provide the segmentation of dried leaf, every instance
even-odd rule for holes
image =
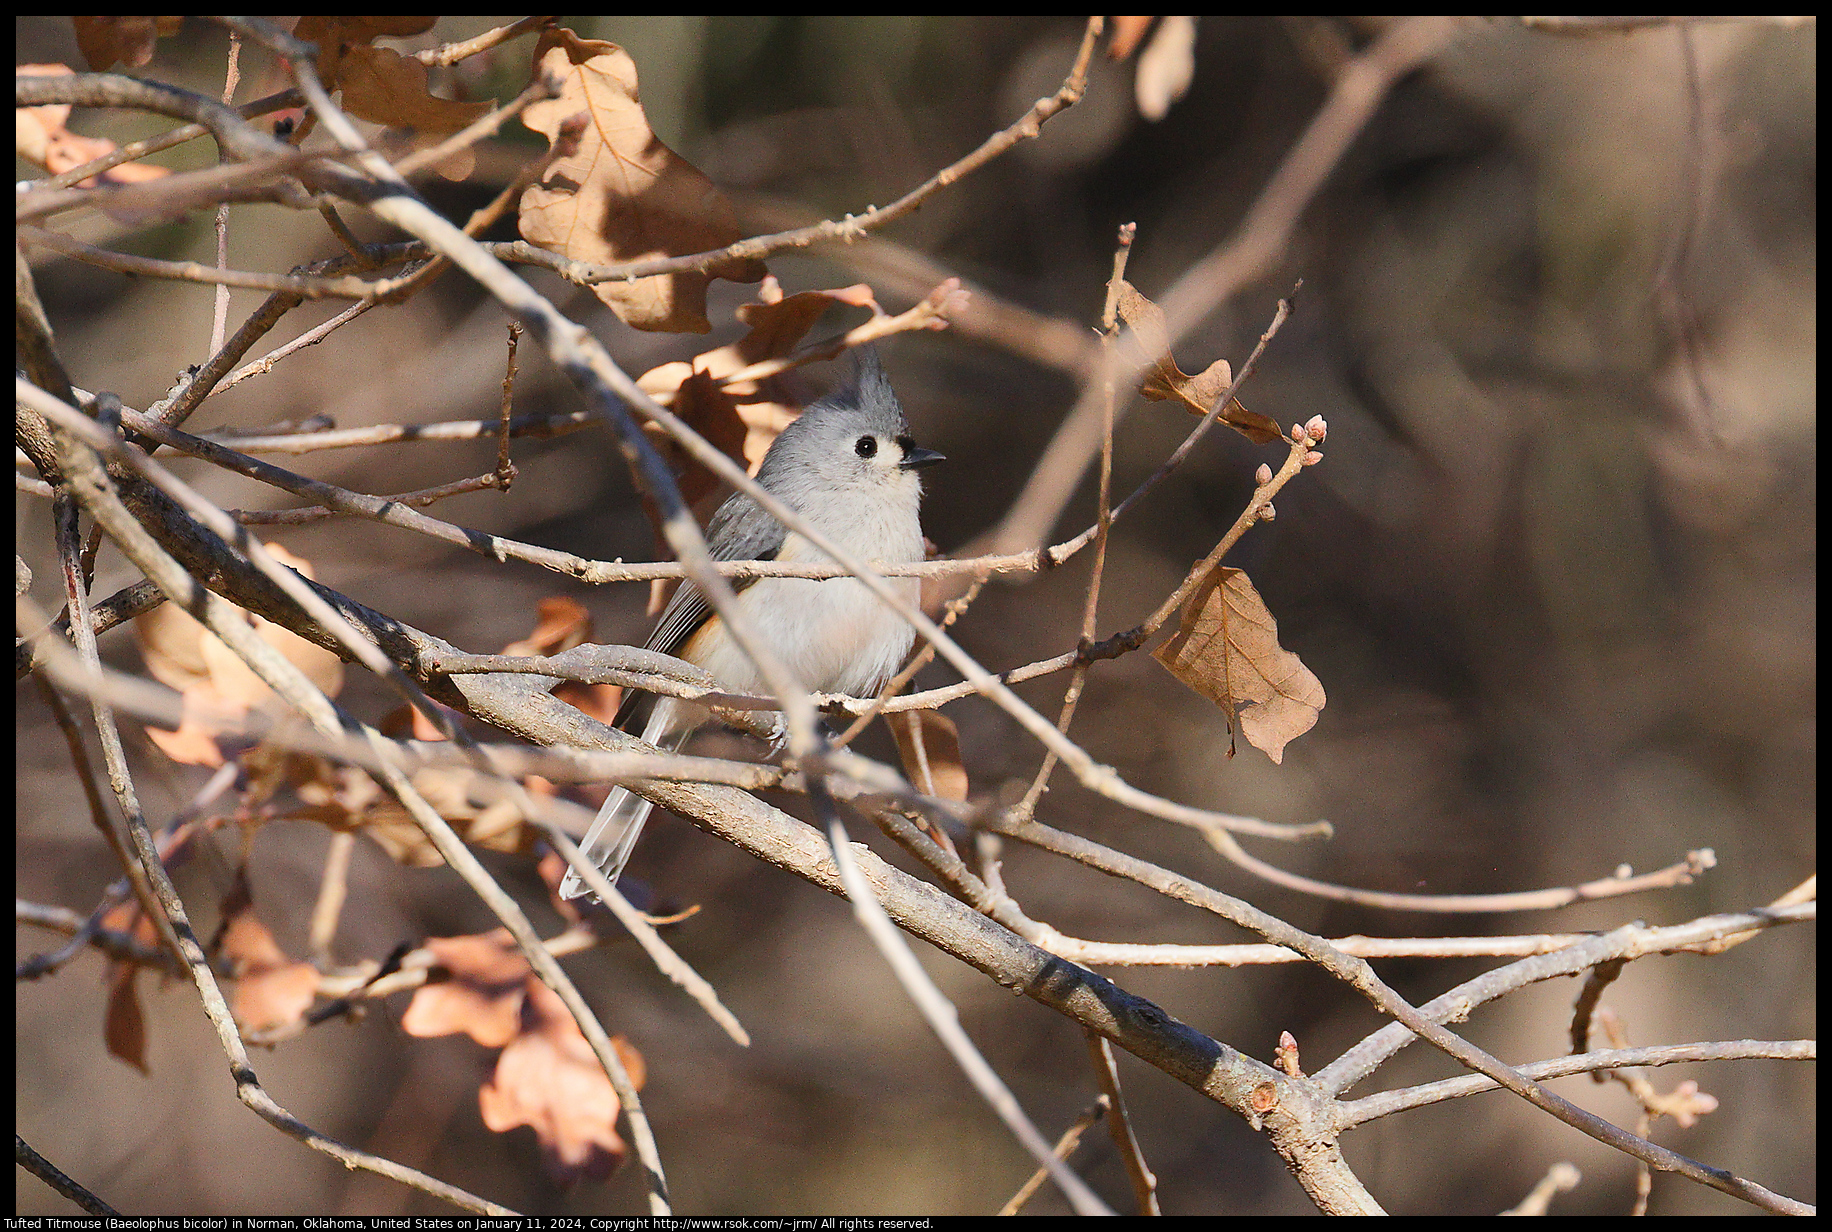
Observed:
[[[392,50],[369,45],[377,37],[409,37],[433,28],[435,17],[320,17],[302,17],[294,35],[319,43],[319,70],[327,89],[342,89],[342,106],[353,116],[392,127],[413,130],[416,148],[433,145],[489,112],[490,104],[461,102],[437,97],[430,92],[426,65]],[[475,164],[474,152],[464,149],[435,168],[447,179],[458,180],[467,177]]]
[[[1193,414],[1206,415],[1232,382],[1231,370],[1226,360],[1219,360],[1195,378],[1181,372],[1170,351],[1163,311],[1129,284],[1122,280],[1117,305],[1119,315],[1130,328],[1134,358],[1149,365],[1140,393],[1152,401],[1180,400]],[[1237,400],[1231,400],[1221,415],[1221,419],[1259,445],[1283,438],[1280,426],[1265,416],[1248,410]]]
[[[749,429],[740,411],[736,395],[722,388],[714,375],[698,368],[699,359],[690,364],[668,364],[645,375],[643,380],[658,383],[676,381],[670,410],[722,452],[742,464]],[[692,459],[672,436],[654,424],[645,424],[645,431],[675,472],[684,500],[693,506],[717,489],[719,481],[706,466]],[[659,520],[652,515],[651,520],[659,528]]]
[[[1110,18],[1113,28],[1112,39],[1108,49],[1108,56],[1115,61],[1124,60],[1135,50],[1149,29],[1155,17],[1147,16],[1114,16]]]
[[[16,152],[19,157],[36,164],[54,176],[114,152],[119,148],[113,141],[85,136],[72,132],[66,127],[72,108],[66,104],[49,104],[40,106],[16,108]],[[82,181],[80,187],[95,187],[97,183],[122,184],[159,178],[171,174],[167,168],[141,162],[129,162]],[[63,64],[32,64],[17,66],[17,75],[53,76],[70,75],[73,71]]]
[[[537,623],[530,635],[505,645],[501,654],[517,656],[548,656],[557,654],[594,640],[592,620],[589,610],[576,600],[565,596],[550,596],[539,601]]]
[[[431,1037],[464,1032],[485,1047],[503,1047],[520,1033],[522,1008],[532,970],[504,927],[480,935],[428,939],[425,947],[448,973],[450,978],[424,984],[415,994],[401,1023],[404,1030],[417,1037]]]
[[[165,604],[134,621],[142,653],[155,676],[175,688],[183,689],[195,683],[209,684],[224,701],[252,705],[264,702],[272,693],[228,647],[176,605]],[[340,657],[259,616],[242,613],[259,634],[329,696],[336,696],[344,680]],[[263,544],[275,561],[312,580],[316,574],[311,564],[277,544]]]
[[[293,32],[296,38],[316,43],[319,48],[318,71],[327,89],[337,89],[343,66],[342,61],[347,49],[353,46],[364,46],[381,37],[404,38],[427,32],[436,23],[437,17],[415,16],[323,16],[312,15],[300,18]]]
[[[969,781],[960,752],[958,730],[952,719],[933,710],[913,710],[890,713],[886,718],[896,740],[906,775],[917,789],[927,795],[963,802],[968,799]]]
[[[146,1025],[136,986],[138,966],[129,962],[112,962],[106,975],[107,997],[104,1026],[105,1047],[108,1053],[140,1070],[144,1074],[150,1073],[146,1060]]]
[[[138,963],[110,958],[106,966],[104,979],[107,995],[104,1025],[105,1047],[110,1054],[146,1073],[150,1073],[146,1059],[147,1035],[145,1018],[137,990]],[[105,913],[101,926],[111,932],[126,932],[143,944],[155,946],[161,944],[156,927],[140,910],[137,901],[127,901]]]
[[[539,614],[536,626],[529,636],[507,644],[500,653],[519,656],[544,656],[558,654],[595,639],[590,611],[569,596],[543,598],[538,605]],[[623,693],[622,686],[561,681],[550,691],[551,695],[607,723],[614,721]]]
[[[535,70],[563,81],[562,96],[527,107],[522,122],[556,143],[564,121],[584,110],[592,117],[572,154],[553,160],[541,181],[524,192],[520,206],[520,232],[529,242],[574,259],[602,265],[689,254],[725,247],[741,237],[732,206],[704,175],[671,150],[652,132],[639,100],[635,65],[615,43],[582,39],[567,29],[549,27],[536,48]],[[706,289],[713,277],[753,283],[765,274],[758,260],[727,261],[703,273],[683,273],[596,284],[594,291],[627,325],[644,330],[705,333],[711,328],[705,314]]]
[[[537,1135],[548,1171],[562,1184],[572,1184],[583,1178],[608,1179],[629,1151],[614,1127],[621,1104],[590,1047],[556,993],[532,978],[527,984],[522,1033],[504,1048],[491,1081],[480,1089],[480,1108],[485,1126],[499,1133],[527,1124]],[[611,1041],[636,1086],[643,1085],[645,1068],[641,1055],[620,1036]]]
[[[831,290],[808,290],[785,296],[779,283],[772,276],[759,288],[758,301],[738,307],[735,315],[751,332],[730,347],[707,353],[708,368],[723,377],[719,368],[729,352],[730,372],[748,364],[788,355],[818,320],[835,302],[883,313],[870,286],[862,283]]]
[[[259,919],[247,894],[245,877],[240,878],[225,905],[225,918],[218,935],[218,948],[237,984],[231,1004],[237,1020],[246,1031],[266,1031],[294,1024],[301,1020],[316,996],[321,975],[310,963],[292,961],[278,945],[267,926]]]
[[[298,781],[295,788],[302,805],[291,814],[342,831],[360,831],[378,844],[393,860],[410,867],[438,867],[444,860],[409,813],[360,769],[329,766]],[[447,821],[467,844],[505,852],[528,854],[539,837],[511,801],[471,790],[485,775],[465,767],[423,767],[410,778],[415,789]]]
[[[222,765],[222,757],[204,722],[192,723],[192,711],[221,710],[238,715],[253,707],[269,705],[273,691],[228,646],[176,604],[165,604],[134,620],[136,640],[151,675],[184,694],[186,718],[176,733],[149,728],[149,734],[169,756],[189,764]],[[341,691],[344,676],[340,657],[265,619],[243,611],[242,615],[256,632],[330,697]],[[271,543],[267,550],[281,563],[309,578],[314,576],[310,563]]]
[[[1285,744],[1313,727],[1327,699],[1321,683],[1296,655],[1278,644],[1276,622],[1242,570],[1218,567],[1186,601],[1177,634],[1154,650],[1152,656],[1181,681],[1239,717],[1241,734],[1279,764]]]
[[[353,115],[393,127],[414,130],[416,149],[433,145],[477,120],[490,110],[490,104],[460,102],[436,97],[428,88],[426,65],[389,49],[369,46],[348,46],[340,68],[344,107]],[[435,165],[435,170],[447,180],[464,180],[475,167],[475,152],[466,148]]]
[[[104,72],[118,62],[130,68],[139,68],[148,63],[154,53],[157,38],[176,36],[182,26],[183,16],[76,16],[72,18],[78,45],[92,71]]]
[[[1194,16],[1165,16],[1139,59],[1135,81],[1135,97],[1141,116],[1150,121],[1162,120],[1172,105],[1185,95],[1193,79],[1196,20]]]
[[[356,117],[395,127],[406,127],[430,133],[450,134],[470,124],[490,110],[490,104],[461,102],[436,97],[429,92],[426,66],[413,57],[404,57],[391,49],[359,45],[346,48],[339,81],[346,110]]]
[[[777,280],[769,275],[759,289],[757,301],[738,307],[736,317],[750,329],[741,339],[698,355],[693,361],[664,364],[644,374],[637,383],[663,402],[727,455],[754,475],[774,438],[801,413],[788,392],[775,377],[726,383],[726,378],[751,365],[788,356],[818,319],[836,303],[883,312],[865,283],[832,290],[809,290],[785,297]],[[652,442],[675,469],[677,480],[690,506],[723,492],[716,477],[659,428],[647,424]]]

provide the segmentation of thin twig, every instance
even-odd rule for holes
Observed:
[[[115,252],[92,245],[58,232],[21,224],[16,233],[23,240],[97,266],[132,275],[263,290],[287,292],[308,299],[328,298],[377,299],[396,288],[393,282],[377,282],[357,277],[320,277],[263,273],[216,268],[191,261],[172,261]]]
[[[966,177],[1024,140],[1035,138],[1048,120],[1080,99],[1085,90],[1088,66],[1105,21],[1102,16],[1089,17],[1074,63],[1056,93],[1038,100],[1019,121],[987,138],[977,149],[934,175],[924,183],[886,207],[869,206],[863,213],[773,235],[746,238],[719,250],[678,257],[656,258],[608,268],[585,277],[586,284],[635,279],[658,274],[708,270],[734,260],[759,259],[780,251],[834,241],[851,243],[919,208],[934,193]]]
[[[1179,876],[1165,879],[1141,867],[1143,861],[1036,823],[990,818],[981,823],[997,831],[1050,849],[1079,852],[1084,861],[1111,873],[1162,885],[1174,896],[1206,909],[1301,953],[1351,987],[1391,1018],[1398,1037],[1394,1051],[1414,1037],[1424,1039],[1468,1068],[1488,1076],[1521,1098],[1618,1150],[1767,1209],[1797,1212],[1803,1205],[1726,1170],[1710,1167],[1635,1136],[1581,1109],[1444,1028],[1430,1010],[1414,1007],[1378,978],[1366,961],[1349,957],[1325,942],[1245,903]],[[1328,1090],[1341,1090],[1328,1084],[1321,1073],[1315,1077]],[[1341,1057],[1331,1067],[1344,1065]]]
[[[500,487],[506,492],[515,475],[515,469],[510,457],[510,448],[514,385],[517,369],[517,350],[522,331],[520,322],[511,322],[508,328],[508,336],[500,413],[501,429],[498,440],[498,458],[496,472],[501,481]]]
[[[332,948],[339,919],[347,896],[349,867],[355,846],[355,833],[347,831],[334,831],[325,859],[319,892],[312,911],[309,933],[309,946],[315,962],[324,970],[332,965]]]
[[[901,934],[891,922],[859,868],[835,803],[818,781],[810,783],[810,795],[826,825],[833,858],[857,919],[892,969],[904,989],[960,1067],[994,1111],[1059,1186],[1078,1215],[1114,1213],[1055,1154],[960,1026],[957,1010],[934,985]]]
[[[1103,1095],[1085,1109],[1059,1138],[1053,1149],[1054,1156],[1065,1163],[1078,1147],[1085,1131],[1102,1118],[1108,1107],[1107,1097]],[[1050,1177],[1050,1169],[1040,1166],[999,1210],[1000,1217],[1015,1216]]]
[[[213,354],[221,348],[226,332],[230,296],[227,286],[218,284],[214,297],[210,350]],[[231,33],[228,49],[228,60],[222,101],[225,106],[231,105],[240,77],[241,39]],[[228,244],[227,235],[229,204],[225,201],[217,206],[215,221],[215,232],[217,247],[217,269],[226,271],[228,267]]]
[[[1123,1095],[1120,1089],[1117,1069],[1110,1045],[1106,1037],[1088,1030],[1085,1035],[1091,1061],[1109,1107],[1108,1125],[1110,1134],[1124,1164],[1133,1187],[1138,1215],[1152,1216],[1161,1215],[1156,1193],[1157,1181],[1146,1162],[1133,1130]]]
[[[1741,1040],[1600,1050],[1563,1056],[1514,1067],[1524,1075],[1544,1081],[1586,1072],[1596,1074],[1613,1069],[1724,1060],[1755,1059],[1816,1060],[1816,1040],[1767,1041]],[[1337,1104],[1334,1123],[1343,1132],[1381,1117],[1498,1088],[1492,1080],[1479,1075],[1469,1075],[1381,1093]]]
[[[1576,1167],[1568,1162],[1560,1162],[1552,1166],[1520,1203],[1501,1214],[1509,1216],[1542,1216],[1548,1214],[1551,1200],[1557,1194],[1574,1190],[1581,1181],[1581,1175]]]
[[[1135,222],[1120,226],[1101,322],[1101,393],[1103,412],[1100,476],[1095,527],[1095,557],[1085,602],[1079,646],[1091,646],[1096,628],[1099,598],[1112,519],[1111,490],[1116,391],[1114,379],[1113,343],[1118,330],[1117,305],[1136,230]],[[1077,662],[1060,711],[1056,727],[1066,736],[1088,676],[1092,662]],[[1032,815],[1058,760],[1054,750],[1048,750],[1033,782],[1016,808],[1023,815]],[[1217,406],[1216,414],[1227,403],[1225,398]]]
[[[1681,861],[1639,876],[1621,869],[1611,876],[1572,886],[1478,895],[1439,895],[1386,893],[1329,883],[1291,873],[1250,855],[1226,831],[1210,830],[1204,836],[1228,861],[1269,882],[1320,898],[1393,910],[1456,913],[1497,913],[1550,910],[1578,903],[1688,885],[1716,865],[1715,851],[1707,847],[1690,851]]]
[[[1168,343],[1173,349],[1206,317],[1254,279],[1269,271],[1288,246],[1303,212],[1399,78],[1437,54],[1463,27],[1459,19],[1428,16],[1398,20],[1338,74],[1327,100],[1262,191],[1232,236],[1185,272],[1158,300],[1165,313]],[[1009,551],[1040,543],[1056,523],[1099,446],[1099,391],[1089,388],[1066,419],[998,527],[973,550]],[[1139,367],[1119,383],[1128,388],[1143,369]]]
[[[124,163],[131,162],[208,134],[210,130],[202,124],[192,123],[160,135],[127,144],[89,162],[33,183],[33,192],[52,192],[73,187]],[[299,104],[302,100],[297,91],[290,88],[238,108],[238,114],[245,119],[251,119]]]
[[[110,759],[111,780],[127,820],[128,831],[158,904],[154,920],[187,967],[230,1063],[239,1099],[274,1127],[345,1164],[374,1171],[470,1210],[498,1214],[513,1212],[392,1161],[343,1145],[296,1119],[268,1095],[254,1075],[232,1014],[181,901],[166,871],[119,754],[119,737],[111,711],[98,699],[95,709],[105,755]],[[224,615],[227,605],[203,589],[158,550],[113,494],[98,457],[71,438],[59,437],[60,457],[73,494],[147,575],[188,597],[212,631],[239,652],[250,656],[278,679],[293,669],[243,621]],[[89,627],[78,606],[73,623],[79,632]],[[98,662],[91,644],[84,654],[92,670]]]
[[[414,53],[414,58],[429,67],[446,67],[491,49],[507,41],[551,24],[553,16],[538,15],[524,18],[509,25],[498,27],[470,39],[446,44]]]
[[[95,1215],[118,1218],[119,1212],[43,1158],[16,1131],[16,1163],[88,1213]]]
[[[685,992],[741,1047],[749,1047],[750,1035],[736,1017],[722,1002],[711,985],[669,947],[646,917],[628,902],[599,868],[582,854],[575,842],[557,826],[536,822],[569,866],[578,871],[586,883],[639,943],[660,971]]]

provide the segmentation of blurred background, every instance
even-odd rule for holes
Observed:
[[[1176,350],[1186,371],[1246,355],[1298,278],[1304,286],[1241,400],[1283,424],[1327,417],[1326,461],[1297,478],[1235,553],[1330,700],[1278,767],[1247,745],[1231,760],[1225,716],[1140,653],[1095,668],[1072,734],[1142,788],[1194,805],[1337,828],[1328,843],[1251,845],[1258,856],[1317,878],[1391,892],[1474,893],[1568,885],[1714,848],[1718,866],[1691,887],[1534,915],[1451,917],[1347,908],[1267,885],[1224,862],[1193,832],[1117,808],[1057,773],[1038,818],[1185,872],[1326,936],[1539,933],[1675,921],[1766,904],[1813,872],[1815,858],[1816,30],[1720,23],[1573,38],[1480,20],[1390,93],[1307,210],[1274,268],[1206,318]],[[986,327],[897,337],[884,354],[920,441],[951,458],[926,476],[925,531],[950,553],[993,531],[1077,399],[1120,223],[1139,224],[1128,278],[1154,298],[1228,238],[1325,100],[1336,71],[1383,27],[1324,19],[1202,18],[1188,93],[1155,123],[1138,114],[1133,65],[1097,57],[1085,101],[868,244],[770,258],[788,292],[867,281],[896,312],[952,273],[1009,313]],[[647,1059],[646,1100],[681,1213],[984,1213],[999,1208],[1033,1167],[940,1049],[839,901],[659,813],[628,873],[659,902],[702,906],[671,938],[756,1037],[740,1051],[625,942],[568,961],[604,1021]],[[655,131],[732,195],[749,233],[883,205],[974,147],[1061,83],[1083,29],[1079,18],[563,18],[630,51]],[[16,1120],[27,1142],[123,1210],[138,1214],[444,1213],[425,1198],[306,1151],[242,1110],[192,990],[146,979],[150,1076],[104,1053],[102,960],[92,955],[16,992]],[[255,1057],[268,1089],[310,1125],[532,1214],[643,1211],[637,1168],[565,1192],[544,1177],[532,1133],[485,1131],[475,1098],[495,1056],[464,1037],[409,1038],[400,997]],[[199,410],[192,430],[329,415],[342,427],[494,416],[502,377],[504,314],[452,274],[403,307],[377,311]],[[1350,1164],[1393,1213],[1493,1215],[1566,1159],[1585,1177],[1555,1213],[1623,1213],[1633,1199],[1632,1163],[1512,1098],[1492,1093],[1377,1122],[1343,1141]],[[344,521],[274,531],[333,588],[471,651],[492,652],[529,631],[539,599],[566,594],[591,609],[601,641],[645,637],[647,586],[588,588],[528,565],[495,563],[392,528]],[[1637,1044],[1813,1034],[1816,952],[1807,929],[1785,928],[1722,956],[1641,960],[1606,995]],[[208,349],[211,292],[39,257],[33,267],[73,380],[145,408]],[[609,439],[596,430],[515,445],[516,486],[441,503],[437,517],[599,559],[653,559],[653,538]],[[1122,1053],[1127,1099],[1166,1214],[1300,1214],[1314,1210],[1265,1141],[1218,1106]],[[1219,430],[1114,530],[1099,632],[1136,625],[1217,541],[1281,451]],[[1313,1070],[1380,1024],[1368,1005],[1313,968],[1105,971],[1198,1029],[1266,1061],[1286,1029]],[[1723,1107],[1655,1140],[1802,1200],[1815,1200],[1814,1082],[1799,1064],[1747,1060],[1655,1072],[1659,1088],[1694,1077]],[[112,874],[43,701],[26,683],[17,692],[18,896],[87,912]],[[1048,1137],[1096,1096],[1078,1027],[933,951],[923,955],[972,1035]],[[1004,878],[1031,916],[1092,940],[1214,943],[1248,939],[1206,914],[1011,844]],[[361,843],[337,951],[346,962],[494,922],[448,870],[404,870]],[[1043,578],[994,582],[957,627],[963,646],[997,670],[1075,646],[1092,553]],[[315,453],[283,464],[367,492],[400,492],[491,469],[489,441]],[[253,891],[287,952],[300,955],[328,833],[294,821],[252,835]],[[634,375],[733,339],[754,288],[714,283],[708,337],[631,332],[582,291],[530,274]],[[1513,1062],[1562,1053],[1576,982],[1523,991],[1466,1024],[1468,1038]],[[1042,754],[1001,710],[973,699],[951,704],[976,794],[1022,789]],[[230,264],[273,271],[339,251],[318,217],[257,205],[231,214]],[[1170,404],[1134,402],[1116,432],[1115,492],[1130,492],[1196,423]],[[512,124],[464,182],[426,187],[446,216],[463,219],[544,147]],[[220,95],[226,40],[191,20],[140,73]],[[97,217],[76,234],[147,255],[214,262],[208,216],[132,231]],[[529,38],[433,78],[443,92],[506,100],[527,81]],[[57,606],[46,502],[20,497],[15,531],[40,603]],[[1376,965],[1415,1004],[1495,963],[1400,961]],[[17,19],[18,60],[81,65],[67,19]],[[240,854],[232,829],[179,882],[208,918]],[[1131,1209],[1125,1174],[1103,1131],[1092,1131],[1073,1163],[1112,1204]],[[141,786],[156,820],[203,781],[138,746]],[[571,388],[524,345],[517,412],[578,407]],[[1742,1213],[1714,1190],[1658,1178],[1654,1213]],[[1355,1095],[1456,1072],[1424,1046],[1407,1050]],[[192,465],[204,492],[228,507],[280,507],[281,494]],[[1623,1090],[1573,1078],[1554,1089],[1630,1127],[1637,1111]],[[543,928],[558,927],[528,861],[490,861]],[[168,122],[77,114],[74,128],[127,141]],[[1065,540],[1093,520],[1092,468],[1050,536]],[[67,1213],[63,1200],[20,1171],[17,1213]],[[243,100],[284,86],[264,57],[244,52]],[[338,312],[329,301],[295,311],[260,352]],[[393,704],[354,672],[345,702],[375,717]],[[446,18],[423,47],[513,19]],[[117,554],[102,551],[98,594],[135,580]],[[1066,675],[1019,688],[1054,717]],[[835,379],[826,364],[790,376],[810,399]],[[138,669],[130,634],[103,639],[110,662]],[[182,168],[214,157],[201,141],[160,159]],[[849,329],[863,314],[837,308],[812,337]],[[56,940],[21,928],[21,959]],[[1026,1210],[1066,1210],[1047,1186]],[[262,297],[235,292],[231,326]],[[860,747],[894,759],[881,727]],[[345,211],[365,239],[390,233]]]

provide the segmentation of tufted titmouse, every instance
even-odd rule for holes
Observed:
[[[921,491],[917,470],[943,460],[943,454],[918,447],[874,348],[855,348],[850,376],[839,390],[811,406],[776,437],[755,476],[759,485],[833,540],[868,560],[891,563],[920,561],[925,556],[918,513]],[[915,633],[910,624],[855,579],[733,579],[746,624],[806,687],[818,691],[870,696],[893,675],[909,652]],[[684,580],[661,616],[646,646],[706,668],[726,691],[743,694],[767,693],[767,686],[700,591]],[[830,563],[830,558],[787,529],[746,494],[736,493],[716,511],[705,534],[712,559]],[[653,804],[621,787],[610,793],[580,848],[615,883],[629,857]],[[658,698],[641,737],[663,750],[675,750],[711,716],[705,708],[681,699]],[[559,892],[567,900],[591,894],[582,878],[569,868]],[[632,691],[622,703],[615,725],[628,731],[639,693]],[[915,602],[919,581],[892,579]]]

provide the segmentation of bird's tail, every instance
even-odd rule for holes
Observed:
[[[608,880],[615,884],[628,861],[653,806],[651,802],[621,787],[611,791],[580,845],[583,857],[604,872]],[[663,698],[643,734],[644,739],[666,751],[677,750],[696,726]],[[569,867],[558,891],[562,900],[589,897],[596,901],[598,897],[575,869]]]
[[[602,871],[614,885],[628,861],[653,806],[651,802],[619,786],[610,793],[580,846],[583,857]],[[597,897],[577,871],[569,866],[558,892],[561,898]]]

